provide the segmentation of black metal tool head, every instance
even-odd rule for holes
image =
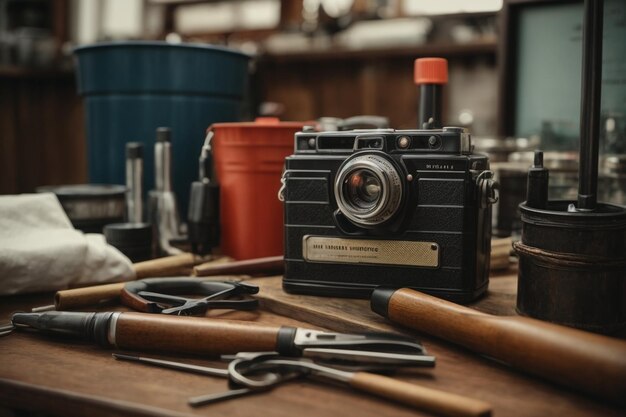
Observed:
[[[241,282],[205,280],[198,278],[184,278],[150,278],[127,283],[121,294],[122,303],[134,309],[145,312],[179,315],[202,315],[209,309],[227,309],[252,310],[258,308],[258,299],[227,299],[234,296],[242,296],[256,294],[260,290],[257,286]],[[191,295],[193,294],[206,296],[202,298],[188,298],[180,295]]]
[[[334,364],[348,367],[355,366],[371,365],[375,367],[380,365],[402,367],[412,367],[419,366],[432,368],[435,364],[435,358],[428,355],[421,343],[415,339],[392,333],[374,333],[352,334],[328,332],[298,328],[283,327],[279,332],[277,350],[280,354],[288,356],[300,356],[329,364]]]

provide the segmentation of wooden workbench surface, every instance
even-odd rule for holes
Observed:
[[[269,392],[193,409],[185,403],[190,396],[224,391],[228,387],[224,380],[113,360],[110,351],[89,344],[44,336],[29,332],[16,332],[0,340],[0,407],[41,411],[56,415],[121,416],[159,416],[214,415],[243,416],[260,415],[308,417],[334,415],[371,417],[384,415],[405,416],[425,415],[408,408],[354,392],[347,388],[314,381],[296,381],[279,387]],[[585,415],[619,416],[625,411],[510,369],[466,350],[424,335],[419,335],[430,353],[438,357],[435,369],[407,371],[397,375],[401,379],[486,401],[494,405],[494,416]],[[390,330],[407,334],[406,330],[391,326],[382,318],[371,312],[367,301],[288,295],[280,290],[280,277],[253,279],[261,288],[260,296],[262,307],[261,312],[210,312],[212,318],[240,319],[280,325],[293,325],[342,331]],[[489,294],[472,307],[494,314],[514,314],[516,275],[514,271],[491,278]],[[50,303],[52,297],[47,295],[0,298],[0,321],[5,322],[12,311]],[[221,364],[207,359],[167,355],[145,355],[210,365]]]

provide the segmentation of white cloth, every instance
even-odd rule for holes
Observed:
[[[0,196],[0,295],[58,290],[71,287],[129,280],[135,277],[131,261],[114,247],[107,244],[102,234],[86,234],[74,229],[55,195],[51,193]]]

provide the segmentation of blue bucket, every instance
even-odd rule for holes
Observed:
[[[214,123],[240,120],[243,101],[247,85],[249,56],[226,48],[191,44],[170,44],[163,42],[121,42],[90,45],[75,49],[78,69],[78,91],[85,98],[89,179],[92,183],[125,184],[125,144],[132,141],[144,143],[145,190],[154,189],[154,148],[156,127],[165,126],[172,128],[173,189],[177,196],[182,217],[186,219],[190,185],[198,176],[198,159],[207,126]]]

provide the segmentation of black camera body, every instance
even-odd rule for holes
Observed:
[[[491,230],[491,204],[498,199],[487,156],[472,153],[471,137],[464,128],[445,127],[441,129],[407,130],[380,129],[327,132],[302,131],[295,135],[295,153],[287,158],[280,197],[284,202],[285,248],[285,269],[283,288],[290,293],[367,298],[376,287],[398,288],[409,287],[458,302],[468,302],[483,294],[488,284]]]

